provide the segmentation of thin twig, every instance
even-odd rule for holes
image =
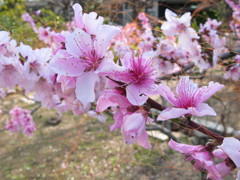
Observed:
[[[41,107],[41,103],[38,103],[38,106],[31,111],[31,115],[32,115]]]
[[[154,123],[155,124],[147,125],[146,130],[148,131],[155,130],[159,130],[160,131],[169,137],[169,139],[173,139],[174,141],[179,142],[177,138],[171,133],[172,132],[162,126]]]

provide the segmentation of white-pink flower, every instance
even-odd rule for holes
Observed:
[[[183,35],[187,35],[186,37],[189,39],[194,38],[198,39],[199,38],[197,34],[193,28],[191,28],[191,15],[189,12],[184,14],[180,17],[176,16],[178,15],[168,9],[166,9],[165,14],[165,18],[168,20],[162,24],[161,28],[164,34],[168,36]]]
[[[126,96],[129,101],[131,104],[139,106],[144,104],[148,98],[149,95],[156,94],[157,92],[157,85],[155,84],[156,74],[157,76],[157,71],[156,67],[154,67],[152,59],[153,54],[149,53],[145,53],[136,57],[135,58],[135,54],[131,52],[127,52],[125,56],[124,57],[120,59],[122,66],[119,66],[119,68],[115,68],[118,70],[114,70],[106,74],[110,76],[114,80],[122,82],[126,84]]]
[[[147,149],[150,149],[151,147],[151,146],[148,140],[148,135],[145,128],[146,122],[150,120],[151,121],[148,117],[137,111],[137,112],[134,113],[130,115],[124,116],[123,120],[123,124],[121,128],[121,132],[124,140],[126,144],[132,144],[137,142],[140,145]]]
[[[221,174],[220,174],[215,165],[212,159],[212,157],[211,153],[207,150],[205,146],[199,145],[193,145],[181,144],[176,142],[172,140],[170,140],[170,141],[168,144],[171,148],[172,149],[180,152],[184,154],[185,154],[187,162],[188,161],[190,161],[194,162],[194,167],[198,170],[207,170],[208,174],[212,175],[213,178],[210,179],[217,180],[222,180]]]
[[[240,180],[240,141],[237,139],[233,137],[226,137],[226,139],[225,137],[221,146],[218,147],[223,150],[235,164],[238,169],[238,175],[237,180]]]
[[[176,118],[184,115],[189,114],[196,116],[202,116],[209,115],[214,116],[217,114],[216,113],[208,104],[204,103],[205,101],[218,91],[223,88],[223,85],[222,85],[218,83],[210,82],[208,86],[203,86],[205,87],[198,88],[198,85],[193,82],[188,78],[190,77],[182,77],[176,89],[176,93],[173,93],[168,86],[161,84],[159,86],[159,94],[173,105],[173,107],[166,108],[166,109],[162,111],[158,117],[158,120],[164,120]]]
[[[19,132],[21,129],[23,133],[27,135],[31,135],[36,129],[34,121],[33,122],[32,117],[30,111],[22,109],[18,107],[15,107],[10,111],[11,119],[7,121],[6,126],[5,128],[10,131],[13,132]]]
[[[30,14],[25,12],[22,16],[22,19],[26,22],[28,22],[33,30],[36,31],[36,22],[35,24],[34,20],[30,15]]]
[[[146,132],[145,125],[148,122],[152,122],[152,119],[148,117],[145,111],[140,110],[139,106],[133,106],[123,94],[126,92],[119,90],[106,90],[99,98],[97,102],[97,109],[96,107],[97,112],[102,112],[108,108],[111,107],[111,109],[114,113],[113,118],[116,122],[114,124],[110,126],[110,131],[112,131],[116,129],[121,128],[121,131],[123,139],[126,144],[130,144],[137,143],[143,147],[147,149],[151,148],[151,146],[148,140],[148,136]]]
[[[53,70],[60,75],[63,75],[73,77],[77,77],[76,82],[76,98],[81,101],[85,108],[91,101],[92,103],[95,99],[95,84],[99,82],[99,78],[98,73],[101,72],[101,67],[112,67],[108,64],[113,64],[112,59],[108,57],[108,49],[111,41],[120,31],[118,27],[107,25],[102,25],[102,17],[97,19],[97,15],[95,12],[88,14],[82,15],[82,10],[80,4],[76,4],[73,6],[75,13],[75,21],[78,28],[73,32],[66,37],[65,45],[66,49],[62,49],[58,50],[51,63]]]

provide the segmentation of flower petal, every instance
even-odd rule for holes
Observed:
[[[171,91],[169,87],[163,84],[160,84],[159,87],[159,94],[168,101],[172,104],[176,106],[178,105],[177,102],[176,98],[172,91]]]
[[[177,14],[172,11],[168,9],[166,9],[165,12],[165,17],[167,20],[168,21],[173,21],[177,18]]]
[[[113,26],[107,25],[103,25],[100,30],[99,29],[96,35],[96,38],[94,42],[94,47],[95,45],[96,52],[99,57],[101,57],[105,56],[107,50],[110,45],[110,41],[119,33],[120,33],[120,28]]]
[[[129,84],[131,85],[128,85],[126,89],[127,97],[127,98],[131,104],[139,106],[143,105],[147,100],[148,98],[147,96],[142,93],[144,92],[141,92],[141,88],[138,86],[133,84]]]
[[[213,151],[213,155],[216,159],[217,158],[224,160],[228,158],[228,155],[221,149],[217,149]]]
[[[194,107],[190,107],[188,108],[188,112],[193,115],[196,116],[200,117],[208,115],[212,116],[216,116],[216,112],[209,106],[207,105],[209,104],[203,103],[199,104],[196,108]]]
[[[66,39],[66,48],[67,52],[77,57],[88,57],[92,50],[93,50],[93,46],[91,36],[82,30],[80,29],[75,29],[75,31],[67,36]]]
[[[115,122],[114,123],[114,124],[110,126],[110,131],[112,131],[116,129],[121,128],[121,127],[123,123],[123,116],[124,116],[122,112],[121,111],[117,111],[114,115],[113,118]]]
[[[228,137],[224,138],[222,145],[218,147],[220,148],[228,155],[238,168],[240,168],[240,141],[237,139],[233,137]]]
[[[77,3],[73,5],[74,15],[74,19],[75,23],[78,28],[82,29],[84,25],[83,22],[82,12],[82,8],[80,4]]]
[[[80,76],[84,71],[84,67],[82,63],[80,63],[78,58],[71,55],[65,50],[59,50],[56,55],[55,55],[50,63],[50,65],[54,72],[58,73],[60,75],[69,76],[73,77]]]
[[[104,94],[99,97],[97,101],[97,105],[96,110],[98,112],[102,112],[107,109],[107,108],[112,106],[113,107],[118,105],[117,102],[112,101],[112,99],[111,94],[104,93]]]
[[[224,85],[217,83],[215,83],[211,81],[208,86],[209,87],[204,87],[200,88],[200,92],[203,94],[202,97],[201,102],[205,102],[208,98],[214,95],[217,91],[221,90],[224,86]]]
[[[99,16],[100,17],[97,17],[97,13],[96,12],[92,12],[88,14],[84,13],[83,16],[83,21],[85,25],[86,32],[93,35],[96,35],[97,32],[101,26],[104,20],[103,17]]]
[[[95,99],[95,94],[94,90],[96,82],[100,79],[99,78],[94,72],[89,72],[87,73],[86,73],[82,76],[78,77],[76,83],[76,89],[75,91],[77,99],[83,104],[84,108],[91,102],[93,102]]]
[[[141,134],[138,138],[137,143],[143,147],[147,149],[151,149],[152,146],[151,145],[148,139],[148,135],[146,131],[147,130],[143,130]]]
[[[171,149],[178,151],[185,154],[192,154],[193,152],[197,152],[201,150],[204,147],[201,145],[190,145],[178,143],[171,139],[168,144],[169,145]]]
[[[158,121],[162,121],[175,118],[182,116],[186,114],[188,114],[188,110],[181,108],[168,108],[164,110],[160,113],[160,114],[157,119]]]

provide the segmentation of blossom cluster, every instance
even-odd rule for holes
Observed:
[[[12,132],[18,132],[22,130],[23,133],[27,135],[31,135],[36,129],[35,124],[32,118],[30,111],[22,109],[23,108],[16,107],[9,111],[11,117],[12,118],[8,120],[6,124],[6,129]]]
[[[232,16],[232,21],[230,22],[230,26],[232,30],[236,33],[239,38],[240,36],[240,8],[239,1],[236,1],[236,2],[232,0],[225,0],[227,4],[231,7],[233,11]]]
[[[199,145],[191,145],[181,144],[176,142],[172,140],[170,140],[169,145],[172,149],[178,151],[182,153],[186,156],[186,160],[189,161],[193,162],[194,167],[198,170],[206,170],[208,174],[206,179],[218,180],[222,180],[222,178],[228,175],[235,167],[239,168],[240,166],[240,141],[235,138],[231,137],[226,137],[228,138],[224,138],[222,145],[218,146],[217,149],[213,149],[211,144],[210,142],[207,146]],[[222,160],[220,162],[216,164],[214,161],[214,157],[216,159]],[[239,169],[237,179],[240,179],[240,171]],[[233,161],[235,165],[231,166],[232,165],[228,161]]]

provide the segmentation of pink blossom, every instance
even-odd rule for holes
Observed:
[[[75,16],[74,15],[74,20],[76,24],[76,27],[82,29],[87,33],[92,35],[96,35],[98,31],[99,30],[101,29],[104,19],[104,18],[100,16],[98,18],[96,12],[92,12],[88,14],[86,13],[82,14],[82,7],[77,3],[73,5],[74,12]]]
[[[227,71],[224,75],[225,80],[226,79],[230,79],[230,77],[233,81],[237,81],[240,80],[240,64],[233,66],[228,70]]]
[[[0,87],[3,87],[14,88],[17,84],[20,85],[24,79],[22,75],[23,66],[22,65],[19,61],[17,57],[9,57],[1,56],[0,54]]]
[[[33,30],[36,31],[36,25],[33,18],[29,15],[30,14],[25,12],[22,16],[22,19],[26,22],[28,22]]]
[[[224,74],[224,78],[226,79],[230,79],[230,77],[233,81],[237,81],[240,80],[240,55],[237,55],[235,58],[235,65],[233,65],[233,66],[229,68],[228,66],[226,69],[226,73]]]
[[[223,150],[230,158],[235,164],[237,166],[238,170],[238,176],[237,180],[240,180],[239,173],[240,175],[240,141],[237,139],[233,137],[228,137],[224,138],[222,145],[219,146],[219,148]]]
[[[239,24],[240,20],[240,4],[239,6],[240,2],[238,1],[239,2],[235,1],[235,2],[232,0],[225,0],[226,3],[232,8],[233,12],[232,17],[232,21],[230,22],[230,26],[232,30],[236,33],[239,38],[240,36],[240,22]]]
[[[8,43],[10,41],[10,37],[9,32],[4,31],[0,31],[0,46],[1,46]]]
[[[114,124],[110,126],[110,131],[112,131],[121,127],[123,122],[123,118],[125,115],[129,115],[132,113],[130,112],[129,111],[129,107],[132,107],[131,103],[129,102],[125,96],[123,96],[121,91],[117,90],[109,89],[110,90],[105,90],[103,94],[98,98],[97,103],[96,111],[98,112],[102,112],[106,110],[107,108],[111,107],[114,112],[114,114],[113,118],[115,121],[115,123]]]
[[[151,50],[154,42],[155,41],[155,37],[153,35],[152,31],[152,27],[150,23],[149,24],[149,20],[148,18],[144,12],[141,12],[140,14],[139,12],[138,19],[141,21],[143,29],[141,36],[142,41],[139,44],[139,46],[141,50],[141,52],[146,52]]]
[[[73,33],[66,37],[66,50],[59,50],[55,56],[54,56],[51,64],[54,71],[61,75],[64,75],[72,77],[77,77],[76,86],[76,93],[77,97],[83,104],[85,106],[89,103],[95,101],[95,94],[94,90],[95,84],[99,81],[99,77],[96,73],[101,71],[100,66],[108,66],[109,63],[112,64],[111,59],[107,59],[107,52],[110,40],[119,32],[118,28],[112,26],[104,25],[97,33],[95,37],[91,37],[91,35],[87,33],[80,29],[76,29]]]
[[[199,145],[191,145],[181,144],[176,142],[172,140],[170,140],[169,143],[168,143],[171,148],[172,149],[180,152],[181,153],[185,154],[186,158],[187,161],[194,162],[194,167],[198,170],[206,170],[208,173],[208,178],[210,178],[214,180],[222,180],[222,177],[220,173],[214,163],[212,159],[212,156],[205,146]]]
[[[18,107],[14,107],[10,112],[11,119],[7,121],[6,125],[6,129],[12,132],[19,132],[21,129],[23,133],[27,135],[31,135],[33,131],[36,131],[36,129],[34,121],[32,119],[32,115],[31,117],[30,111],[22,109]]]
[[[159,86],[159,94],[173,105],[173,107],[167,108],[161,112],[159,116],[158,115],[158,120],[165,120],[179,117],[184,115],[189,114],[196,116],[202,116],[209,115],[214,116],[217,114],[216,113],[208,104],[204,103],[206,100],[218,91],[223,88],[223,85],[222,85],[218,83],[210,82],[208,86],[205,86],[201,88],[198,88],[197,84],[189,80],[189,77],[182,77],[176,89],[176,93],[174,94],[170,89],[168,86],[161,84]]]
[[[110,107],[114,114],[113,119],[114,117],[115,122],[114,124],[110,126],[110,131],[112,131],[116,129],[121,128],[121,131],[123,139],[125,143],[130,144],[137,143],[147,149],[151,148],[151,146],[148,140],[148,136],[145,129],[145,124],[148,122],[152,122],[151,117],[150,119],[147,115],[145,111],[140,110],[138,106],[133,106],[124,95],[120,95],[125,92],[118,90],[106,90],[102,96],[100,96],[97,102],[97,109],[96,107],[97,112],[101,112],[105,110]]]
[[[123,124],[121,128],[121,132],[124,140],[126,144],[132,144],[136,142],[140,145],[147,149],[150,149],[151,147],[151,146],[148,140],[148,136],[146,131],[145,128],[146,121],[148,121],[148,117],[144,116],[142,113],[136,112],[130,115],[124,116],[123,120]]]
[[[219,36],[217,32],[218,27],[221,25],[221,22],[219,22],[216,20],[211,20],[209,17],[208,19],[203,26],[203,24],[200,24],[200,29],[199,31],[204,39],[213,49],[213,54],[212,61],[211,63],[214,68],[216,66],[219,59],[219,57],[222,53],[226,52],[227,49],[225,48],[226,44],[226,39]]]
[[[167,20],[167,22],[164,22],[161,27],[162,30],[165,35],[170,36],[180,35],[180,36],[185,34],[187,35],[188,33],[187,39],[196,38],[196,39],[199,38],[197,34],[194,29],[190,27],[191,25],[191,15],[190,13],[186,13],[180,17],[179,17],[173,12],[168,9],[166,9],[165,14],[165,16]]]
[[[40,40],[44,41],[46,44],[50,44],[51,46],[52,40],[52,32],[50,31],[50,27],[45,28],[43,27],[39,27],[37,31],[38,36]]]
[[[140,19],[143,25],[144,24],[145,24],[149,23],[149,19],[148,18],[144,12],[142,12],[138,14],[138,19]]]
[[[0,54],[4,55],[7,51],[6,48],[7,45],[10,41],[10,37],[9,32],[4,31],[0,31]]]
[[[153,65],[152,59],[152,55],[148,53],[145,53],[136,57],[135,57],[133,53],[128,52],[124,57],[120,59],[123,66],[122,66],[117,69],[119,71],[113,71],[107,74],[113,78],[114,80],[119,81],[126,83],[127,87],[126,88],[126,94],[128,101],[134,105],[139,105],[137,106],[143,105],[146,101],[148,97],[148,95],[156,94],[157,87],[155,83],[155,80],[157,72],[156,68]]]

